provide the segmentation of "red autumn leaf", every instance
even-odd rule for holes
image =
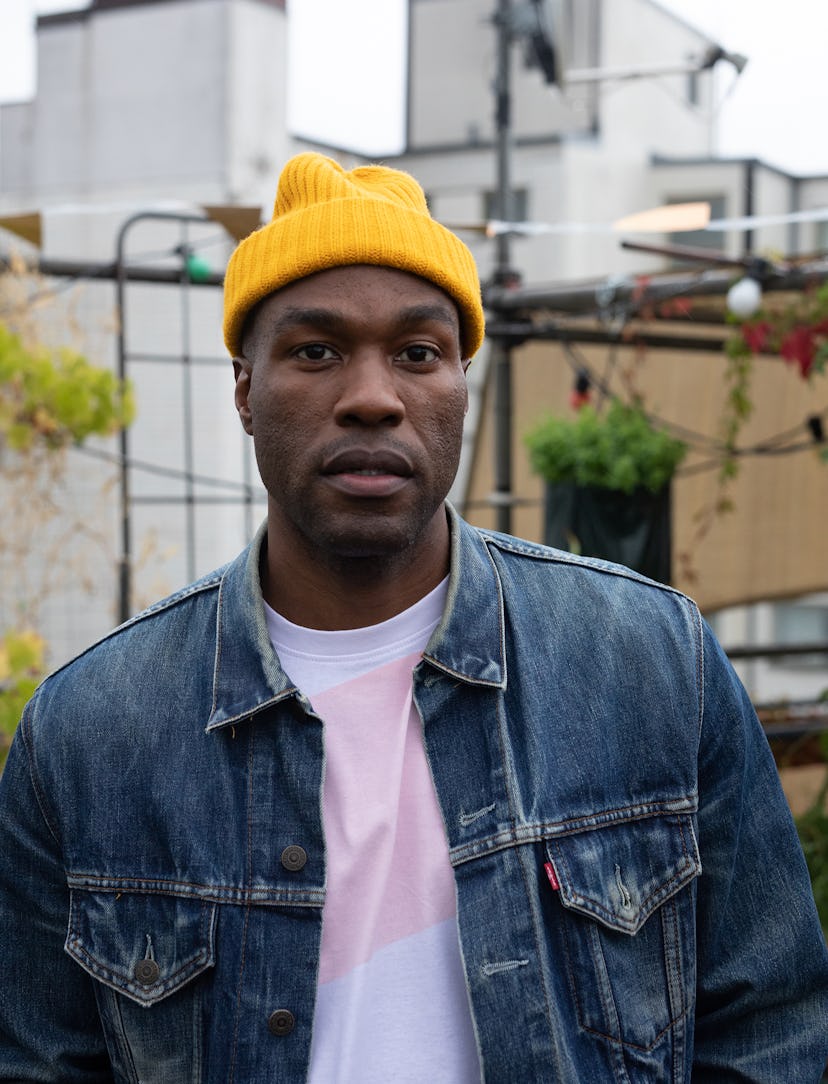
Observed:
[[[747,323],[743,324],[741,329],[743,338],[746,344],[752,353],[761,353],[767,345],[772,327],[766,320],[753,323]]]
[[[813,365],[817,347],[812,329],[808,327],[798,326],[791,330],[785,337],[780,345],[780,355],[789,363],[796,363],[803,378],[808,376]]]

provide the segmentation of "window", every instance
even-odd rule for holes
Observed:
[[[779,644],[799,644],[828,643],[828,602],[801,602],[779,603],[774,606],[774,631],[775,641]],[[799,655],[783,656],[779,661],[783,666],[812,670],[828,669],[828,652]]]
[[[817,223],[816,242],[817,252],[824,253],[828,251],[828,221],[822,221]]]

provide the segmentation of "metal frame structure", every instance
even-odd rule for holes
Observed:
[[[247,509],[248,533],[252,533],[252,505],[256,499],[264,499],[248,476],[239,483],[240,496],[206,497],[197,493],[197,481],[207,481],[226,486],[229,482],[199,478],[195,470],[194,453],[193,368],[198,365],[227,366],[227,358],[194,356],[191,346],[190,290],[195,287],[222,287],[223,275],[210,273],[193,277],[188,257],[192,254],[187,229],[190,224],[208,224],[214,219],[209,215],[194,212],[148,210],[136,212],[124,221],[117,234],[115,260],[111,270],[116,286],[117,343],[117,371],[120,380],[128,380],[132,363],[177,363],[181,366],[183,411],[182,422],[184,457],[180,476],[184,484],[184,493],[180,498],[158,495],[134,496],[131,491],[130,472],[137,469],[152,469],[152,465],[134,463],[130,457],[130,428],[123,428],[119,435],[119,459],[120,545],[117,579],[118,616],[121,623],[131,616],[133,605],[133,562],[132,509],[135,504],[183,503],[186,510],[185,546],[187,580],[192,581],[197,576],[195,509],[198,503],[240,503]],[[179,354],[156,355],[129,351],[127,285],[135,281],[165,283],[178,286],[180,291],[181,347]],[[179,228],[179,239],[170,251],[180,259],[180,270],[131,267],[126,252],[127,239],[134,225],[147,221],[175,223]]]

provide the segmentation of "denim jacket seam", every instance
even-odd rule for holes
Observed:
[[[211,720],[217,710],[218,695],[218,687],[223,641],[222,641],[221,618],[224,581],[223,576],[218,585],[218,594],[216,612],[216,641],[214,659],[210,717]]]
[[[72,949],[72,954],[77,959],[83,961],[86,967],[111,988],[119,992],[123,989],[131,991],[138,989],[137,984],[130,982],[120,983],[106,976],[114,973],[110,967],[104,966],[88,952],[80,935],[71,933],[66,942],[67,949]],[[167,995],[174,992],[174,987],[179,977],[185,974],[203,970],[210,965],[211,953],[202,945],[196,954],[181,963],[177,970],[164,977],[164,983]],[[206,943],[209,945],[213,934]]]
[[[113,997],[113,1024],[115,1032],[115,1041],[120,1058],[126,1066],[129,1073],[127,1084],[141,1084],[139,1074],[135,1064],[133,1049],[127,1038],[119,999]]]
[[[679,951],[667,953],[666,945],[664,950],[668,968],[674,975],[674,989],[681,992],[681,1011],[672,1016],[671,1024],[675,1024],[688,1009],[688,1000],[683,981],[681,962],[681,954]],[[680,934],[678,918],[676,912],[676,900],[671,896],[663,905],[662,916],[664,923],[669,923],[672,931],[672,943],[678,947]],[[675,1066],[673,1072],[678,1072],[678,1066]],[[674,1057],[678,1048],[677,1044]]]
[[[553,1004],[545,967],[540,962],[544,960],[543,939],[540,935],[538,927],[539,921],[538,906],[536,896],[532,889],[527,873],[525,862],[519,859],[519,864],[523,881],[526,898],[529,903],[532,919],[532,934],[537,962],[536,966],[542,987],[546,1016],[546,1026],[552,1045],[555,1041],[554,1030],[554,1024],[555,1016],[553,1008]]]
[[[589,816],[553,822],[540,822],[498,831],[450,848],[450,858],[452,866],[458,866],[486,855],[510,848],[544,841],[550,838],[555,839],[651,819],[657,817],[673,815],[678,817],[694,815],[698,794],[694,793],[678,798],[673,798],[661,803],[651,803],[644,807],[633,805],[600,812]],[[692,805],[677,810],[664,807],[689,801]],[[584,824],[585,820],[592,822],[601,817],[598,823]],[[619,813],[628,815],[610,817],[606,815]]]
[[[683,592],[673,586],[653,580],[624,566],[559,550],[536,543],[527,543],[521,544],[521,540],[482,528],[475,528],[487,546],[492,545],[503,552],[551,563],[576,566],[585,570],[633,581],[686,601],[695,608],[693,600]]]
[[[44,822],[56,844],[62,851],[62,842],[56,818],[51,815],[46,797],[46,790],[41,783],[37,768],[37,758],[35,753],[34,722],[30,713],[36,713],[39,701],[36,694],[24,710],[19,727],[24,747],[26,751],[29,774],[36,801]]]
[[[619,1037],[612,1036],[598,1029],[582,1024],[583,1030],[600,1038],[611,1044],[643,1053],[650,1053],[663,1037],[668,1032],[682,1019],[688,1015],[689,1007],[685,1007],[679,1014],[668,1022],[663,1029],[656,1034],[650,1044],[644,1045],[630,1042]]]
[[[698,795],[696,791],[647,803],[637,803],[603,809],[591,814],[558,821],[538,822],[532,826],[546,830],[560,829],[554,834],[559,835],[575,834],[585,830],[598,829],[671,814],[679,816],[695,811]],[[676,803],[681,803],[681,808],[675,809]],[[689,806],[684,806],[688,802],[693,803]],[[589,826],[585,822],[593,822]]]
[[[497,723],[498,742],[504,774],[504,780],[506,795],[508,801],[509,829],[511,836],[516,837],[519,831],[515,813],[514,786],[514,765],[509,754],[508,745],[506,738],[502,696],[498,696],[495,708]]]
[[[656,908],[646,911],[650,902],[666,892],[665,901],[670,898],[669,891],[676,885],[686,883],[685,874],[694,868],[691,861],[688,866],[684,866],[674,872],[670,878],[661,884],[644,899],[640,903],[638,910],[639,914],[646,912],[647,919]],[[604,901],[580,893],[574,892],[571,897],[592,914],[607,914],[608,910]],[[566,872],[567,879],[571,881],[571,876],[565,857],[555,857],[558,862]]]
[[[447,676],[455,678],[471,685],[488,688],[495,690],[501,690],[505,687],[504,680],[494,681],[486,679],[472,676],[449,666],[429,653],[424,652],[422,657],[424,662],[426,662],[438,669]]]
[[[705,657],[702,621],[700,611],[694,605],[693,610],[695,639],[697,656],[698,708],[698,739],[700,743],[703,729],[705,706],[704,692],[705,682]]]
[[[228,1084],[234,1084],[235,1074],[242,1017],[241,1004],[243,981],[243,977],[246,964],[248,933],[251,905],[248,904],[245,909],[241,941],[241,947],[235,1003],[235,1019],[233,1025],[233,1039]]]
[[[506,636],[505,617],[506,607],[502,582],[497,568],[487,545],[485,549],[486,557],[491,567],[498,596],[498,625],[500,656],[502,663],[502,670],[500,686],[504,690],[508,683],[508,663],[506,651]],[[498,718],[500,722],[501,705],[498,705]]]
[[[172,881],[160,878],[123,878],[107,877],[91,874],[69,872],[67,876],[67,884],[70,890],[79,891],[160,896],[201,901],[220,905],[224,904],[248,906],[281,906],[320,907],[324,900],[324,889],[293,889],[242,887],[227,885],[210,885],[196,882]]]
[[[38,686],[38,690],[59,674],[98,648],[116,638],[122,633],[136,625],[161,615],[180,604],[188,601],[197,595],[216,589],[222,580],[224,569],[217,571],[133,616],[92,643],[49,673]]]
[[[254,768],[256,733],[255,728],[251,727],[248,731],[247,736],[248,746],[246,762],[247,767],[246,806],[246,845],[245,870],[247,885],[252,887],[253,879],[253,840]]]

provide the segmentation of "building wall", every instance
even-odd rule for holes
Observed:
[[[87,18],[42,20],[38,40],[38,89],[34,151],[35,192],[40,199],[68,199],[117,188],[143,191],[161,182],[164,186],[220,180],[223,156],[223,4],[195,4],[173,1],[150,10],[136,7],[89,12]]]
[[[710,108],[713,91],[711,73],[705,71],[694,78],[699,103],[692,101],[689,91],[691,79],[687,73],[623,80],[606,79],[599,82],[602,142],[608,155],[619,161],[640,160],[641,154],[681,150],[683,154],[709,155],[712,135]],[[646,71],[656,65],[681,67],[704,53],[707,41],[705,37],[658,6],[645,0],[605,0],[601,7],[603,17],[601,67],[610,71],[620,68]]]

